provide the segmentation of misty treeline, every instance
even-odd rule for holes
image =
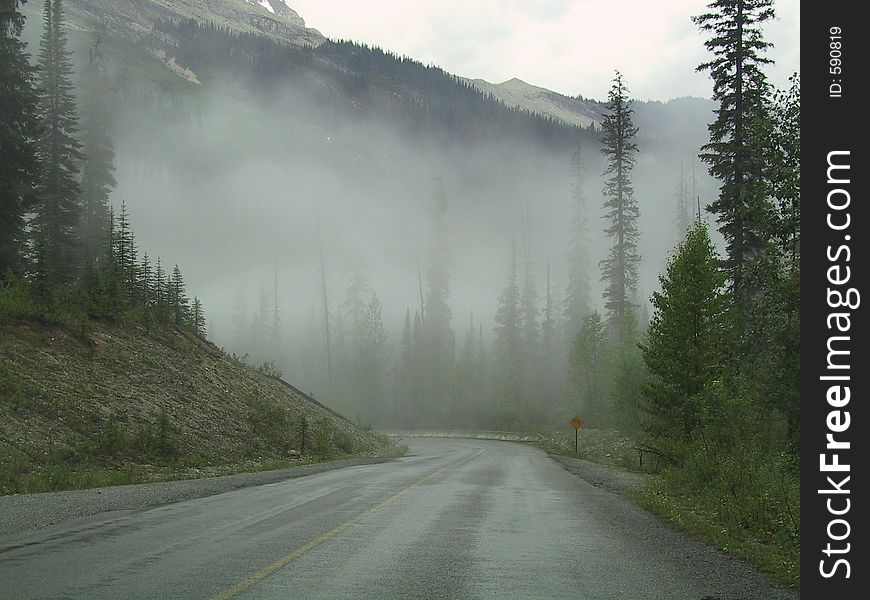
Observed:
[[[176,325],[204,337],[206,330],[202,301],[189,298],[180,268],[140,252],[124,202],[116,216],[109,198],[115,186],[111,112],[105,101],[110,95],[98,38],[90,50],[88,62],[75,86],[64,22],[63,6],[61,0],[44,0],[43,29],[36,65],[32,65],[20,37],[25,20],[17,8],[24,1],[10,0],[0,7],[0,63],[4,82],[0,99],[0,148],[0,323],[26,318],[71,324],[83,333],[89,318],[131,321],[149,328],[154,324]]]

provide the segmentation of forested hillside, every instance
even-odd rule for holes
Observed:
[[[63,4],[56,0],[44,3],[43,29],[35,68],[18,39],[24,21],[14,5],[0,13],[2,64],[13,86],[4,86],[1,164],[3,220],[0,235],[0,351],[0,491],[7,493],[135,482],[181,474],[195,475],[195,469],[249,469],[292,459],[324,458],[342,454],[374,454],[389,451],[387,441],[360,428],[279,379],[280,375],[269,362],[255,369],[207,342],[204,307],[198,297],[189,298],[180,267],[150,257],[137,241],[123,199],[116,215],[111,198],[116,185],[114,134],[109,86],[99,43],[94,44],[74,86],[74,70],[69,58]]]

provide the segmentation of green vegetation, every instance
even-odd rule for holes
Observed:
[[[794,585],[799,581],[800,531],[799,462],[799,337],[799,92],[795,85],[787,92],[772,92],[759,66],[770,61],[762,55],[768,45],[761,35],[760,24],[774,16],[771,0],[718,0],[709,5],[710,12],[694,19],[711,37],[706,45],[714,57],[698,69],[711,71],[719,108],[702,158],[722,184],[719,198],[707,209],[715,214],[726,243],[726,257],[719,259],[700,216],[677,249],[661,279],[661,292],[653,295],[655,311],[642,354],[651,377],[644,390],[644,428],[648,441],[670,459],[660,484],[638,498],[646,506]]]
[[[711,60],[698,68],[712,73],[718,110],[701,157],[721,184],[719,196],[709,207],[726,242],[724,257],[717,253],[701,213],[690,226],[687,221],[687,182],[681,169],[676,225],[681,237],[652,297],[653,313],[647,327],[630,290],[633,256],[619,252],[619,244],[636,239],[637,231],[620,227],[619,180],[611,177],[605,189],[615,241],[609,260],[602,263],[607,315],[589,312],[574,335],[569,370],[574,405],[590,426],[617,428],[658,457],[662,477],[635,497],[641,504],[794,585],[799,582],[800,526],[799,469],[799,307],[800,205],[799,78],[795,74],[790,90],[772,90],[763,73],[765,43],[760,26],[774,16],[771,0],[715,0],[696,22],[710,37]],[[615,128],[605,129],[604,147],[615,155],[636,150],[629,140],[620,141]],[[624,108],[611,98],[609,119],[632,130],[629,118],[616,118]],[[591,457],[614,465],[613,455]],[[605,174],[631,172],[612,166]],[[629,458],[622,461],[630,468],[639,466]]]

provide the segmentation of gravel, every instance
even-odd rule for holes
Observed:
[[[0,536],[16,534],[41,528],[71,519],[85,517],[109,511],[135,510],[218,494],[240,488],[267,484],[344,467],[385,462],[392,458],[356,458],[309,464],[278,470],[246,473],[199,479],[162,482],[48,493],[0,496]]]
[[[585,460],[557,454],[549,454],[550,457],[571,473],[579,476],[593,485],[611,492],[622,494],[641,490],[653,476],[648,474],[633,472],[617,467],[603,465]]]

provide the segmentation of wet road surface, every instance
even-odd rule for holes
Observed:
[[[30,533],[0,538],[0,598],[216,598],[381,599],[429,598],[510,599],[515,598],[717,600],[798,598],[798,592],[779,589],[740,562],[726,557],[670,527],[616,495],[594,487],[567,472],[538,449],[517,443],[454,439],[410,439],[408,455],[396,462],[358,466],[138,511],[112,512],[66,522]]]

